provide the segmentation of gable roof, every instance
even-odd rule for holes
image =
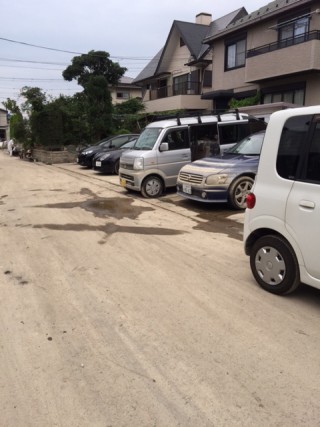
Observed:
[[[194,23],[174,20],[165,44],[164,46],[157,54],[138,75],[133,81],[133,83],[141,82],[148,79],[152,78],[158,74],[163,59],[171,36],[174,30],[178,31],[182,39],[189,50],[194,62],[195,61],[200,60],[207,52],[210,47],[209,45],[203,43],[204,39],[213,34],[221,30],[227,28],[225,27],[248,13],[244,8],[240,8],[210,23],[210,26]]]
[[[242,18],[248,16],[248,13],[244,7],[242,7],[238,9],[212,22],[212,23],[209,30],[204,38],[203,42],[205,43],[206,40],[209,39],[215,35],[229,27]]]
[[[309,3],[313,0],[276,0],[271,2],[251,13],[241,16],[236,20],[228,24],[228,25],[212,34],[208,34],[204,40],[204,43],[208,43],[219,38],[223,37],[229,33],[242,29],[261,21],[273,17],[274,15],[278,15],[282,11],[287,11],[297,6],[301,6],[305,4]]]
[[[134,77],[133,83],[139,82],[147,79],[153,76],[154,76],[156,70],[158,66],[159,61],[163,51],[163,47],[154,57],[148,64],[138,75],[135,79]]]

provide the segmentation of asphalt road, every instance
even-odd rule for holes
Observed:
[[[294,426],[320,426],[320,412],[320,291],[302,286],[294,295],[279,297],[266,293],[254,283],[242,245],[242,228],[243,214],[228,210],[226,206],[201,206],[182,200],[172,191],[160,200],[146,200],[121,188],[116,177],[103,176],[73,164],[52,166],[22,161],[0,151],[0,229],[1,235],[0,274],[0,427],[81,427],[111,427]]]

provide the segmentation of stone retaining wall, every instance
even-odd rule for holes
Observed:
[[[46,164],[68,163],[72,163],[76,162],[77,155],[75,152],[63,151],[49,151],[38,149],[33,149],[33,156],[35,160]]]

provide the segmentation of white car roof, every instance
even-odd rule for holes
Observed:
[[[227,113],[219,115],[208,115],[188,117],[175,118],[158,121],[153,122],[146,126],[146,128],[167,128],[175,126],[179,126],[179,121],[181,125],[186,125],[195,124],[199,123],[199,118],[201,121],[200,123],[225,122],[233,121],[238,122],[237,115],[236,113]],[[248,120],[249,115],[245,113],[239,113],[240,120]]]

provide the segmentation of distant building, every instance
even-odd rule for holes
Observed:
[[[9,129],[8,112],[4,109],[0,109],[0,141],[4,141],[9,139]]]
[[[132,83],[134,79],[129,77],[123,76],[120,80],[117,86],[111,88],[112,103],[114,104],[118,104],[128,100],[132,98],[137,98],[141,99],[142,95],[142,91],[140,87]]]

